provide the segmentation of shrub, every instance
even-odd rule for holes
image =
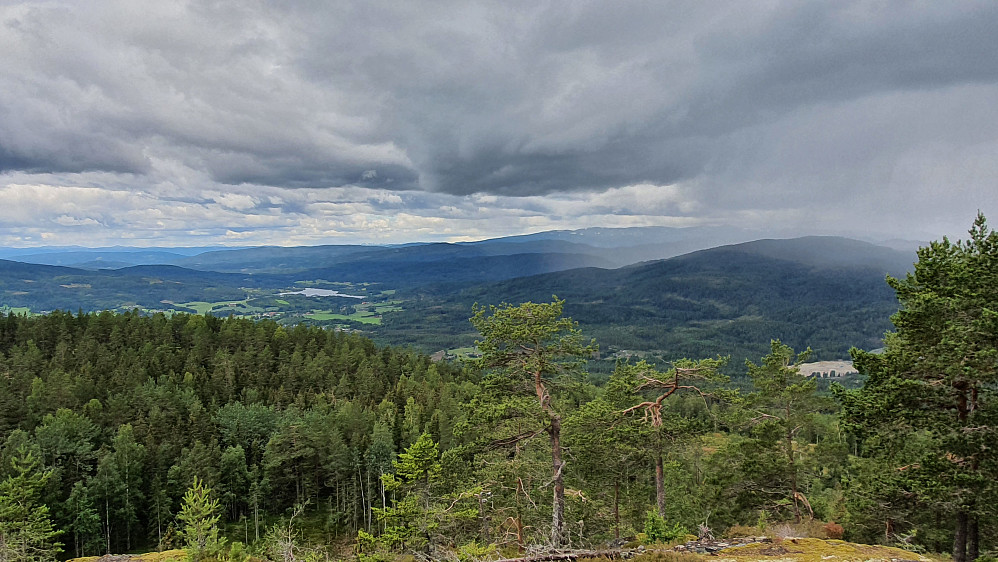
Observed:
[[[228,556],[227,558],[228,562],[245,562],[249,559],[249,555],[243,543],[239,541],[235,541],[230,544]]]
[[[823,528],[828,539],[842,539],[844,535],[844,528],[840,525],[833,521],[825,524]]]
[[[788,538],[807,538],[800,535],[804,535],[807,533],[800,533],[793,525],[786,523],[772,526],[770,534],[775,540],[780,540]]]
[[[646,541],[651,544],[658,543],[664,543],[684,538],[690,534],[688,529],[677,523],[670,528],[665,519],[653,510],[649,510],[646,516],[644,528],[644,533],[646,537]]]
[[[493,544],[479,545],[476,541],[472,541],[459,547],[457,551],[457,557],[460,562],[472,562],[489,558],[497,553],[497,545]]]

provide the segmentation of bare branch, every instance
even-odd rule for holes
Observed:
[[[512,446],[534,437],[548,429],[548,425],[535,431],[526,432],[506,438],[493,441],[486,446],[487,451]]]

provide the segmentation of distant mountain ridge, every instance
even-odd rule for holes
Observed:
[[[842,359],[850,346],[876,348],[898,303],[884,281],[885,275],[902,275],[915,262],[916,254],[847,238],[820,236],[785,239],[762,239],[695,250],[678,256],[617,266],[637,254],[675,252],[682,244],[701,245],[694,231],[609,229],[610,237],[629,245],[637,238],[666,240],[659,245],[596,247],[589,239],[607,234],[599,229],[583,232],[557,232],[456,244],[441,243],[398,246],[325,246],[290,248],[273,247],[219,250],[174,259],[174,264],[145,264],[98,270],[0,260],[0,305],[40,310],[138,307],[154,310],[185,302],[233,302],[264,298],[255,310],[277,310],[276,293],[293,287],[351,283],[373,295],[389,290],[394,304],[378,316],[380,324],[356,325],[383,342],[417,345],[431,351],[469,345],[476,337],[468,321],[472,303],[491,304],[549,300],[553,294],[566,299],[566,311],[610,353],[626,350],[650,351],[668,356],[707,356],[720,354],[757,358],[765,353],[770,338],[778,338],[795,347],[814,346],[817,359]],[[307,312],[314,301],[301,300],[292,306]],[[233,312],[238,309],[224,306],[219,313]],[[346,306],[329,301],[325,308]]]

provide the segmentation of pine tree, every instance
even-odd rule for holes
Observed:
[[[784,499],[792,507],[795,521],[799,523],[802,519],[802,505],[808,509],[809,516],[813,518],[813,512],[803,490],[801,462],[801,452],[796,443],[797,434],[813,425],[815,415],[822,409],[830,406],[829,401],[817,394],[817,380],[801,373],[799,367],[810,355],[811,349],[795,354],[793,349],[775,339],[771,343],[771,351],[758,365],[746,360],[749,375],[756,390],[749,398],[749,406],[755,416],[757,434],[762,435],[764,444],[783,458],[782,479],[786,483],[770,482],[771,487],[785,486],[783,493]]]
[[[200,562],[219,552],[224,545],[224,540],[218,537],[219,530],[217,525],[220,518],[220,508],[218,500],[211,498],[211,491],[196,475],[193,484],[183,497],[181,510],[178,516],[181,524],[180,533],[184,541],[189,562]]]
[[[980,213],[970,231],[969,241],[952,243],[947,238],[919,249],[914,271],[902,279],[887,278],[902,307],[892,319],[897,331],[888,335],[882,356],[854,350],[855,364],[869,378],[861,390],[840,392],[847,424],[862,440],[866,456],[878,459],[894,476],[883,481],[894,484],[908,498],[910,519],[929,513],[936,517],[925,522],[925,527],[952,521],[953,562],[975,559],[981,551],[980,526],[995,520],[996,476],[998,461],[998,360],[998,233],[991,231]],[[890,532],[898,521],[881,522]],[[909,446],[914,439],[920,443],[916,449]]]
[[[575,321],[562,316],[564,301],[556,299],[550,303],[524,303],[518,306],[506,304],[486,308],[475,305],[471,322],[484,338],[476,343],[482,355],[477,366],[491,371],[483,383],[484,394],[473,403],[474,415],[486,418],[491,424],[508,426],[499,431],[519,431],[515,434],[498,436],[491,447],[513,446],[542,433],[548,433],[551,453],[553,493],[551,539],[552,546],[560,547],[566,544],[564,461],[561,442],[561,429],[565,408],[557,390],[577,381],[586,360],[598,351],[595,341],[585,342]],[[513,417],[525,423],[509,423]]]
[[[392,463],[394,472],[382,475],[382,480],[385,490],[398,498],[391,507],[373,510],[379,521],[385,525],[385,530],[379,538],[380,543],[391,548],[415,550],[431,549],[433,540],[432,535],[438,524],[434,519],[431,504],[431,487],[439,477],[441,470],[438,447],[428,433],[424,433]]]
[[[655,465],[655,480],[657,513],[660,518],[666,517],[665,465],[664,457],[667,439],[674,440],[680,436],[692,436],[695,432],[691,419],[685,417],[669,416],[663,412],[667,399],[677,400],[685,394],[692,393],[702,399],[705,405],[717,385],[727,382],[727,377],[719,373],[719,369],[727,363],[727,358],[719,357],[715,359],[690,360],[685,358],[676,361],[668,371],[660,372],[643,360],[634,365],[628,364],[618,365],[608,387],[612,392],[639,395],[653,391],[655,397],[627,408],[624,413],[642,412],[645,420],[649,422],[652,428],[650,443]]]
[[[43,562],[56,560],[56,555],[62,551],[62,545],[54,539],[61,533],[53,528],[48,507],[40,502],[41,493],[52,473],[42,470],[41,461],[22,445],[12,459],[12,474],[0,483],[0,562]]]

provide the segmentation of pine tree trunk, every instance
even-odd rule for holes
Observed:
[[[965,562],[968,560],[967,555],[969,520],[968,513],[964,508],[956,514],[956,524],[953,547],[953,562]],[[969,413],[969,407],[965,387],[956,387],[959,391],[958,397],[957,410],[958,418],[962,425],[966,424]]]
[[[966,511],[959,511],[956,515],[956,523],[952,555],[953,562],[968,562],[967,557],[967,545],[968,517]]]
[[[367,507],[367,499],[366,501],[367,494],[364,493],[364,473],[360,471],[360,465],[357,468],[357,479],[360,480],[360,506],[361,510],[360,525],[366,531],[370,531],[371,529],[367,524],[367,512],[370,511]]]
[[[107,493],[105,490],[105,505],[106,537],[106,554],[110,554],[111,550],[110,541],[110,524],[111,526],[109,515],[109,502],[107,497]]]
[[[126,458],[125,465],[125,517],[126,539],[126,549],[131,552],[131,544],[130,540],[131,536],[130,531],[130,485],[129,466]]]
[[[974,561],[980,556],[979,547],[979,527],[977,515],[971,515],[968,522],[967,543],[967,559],[970,561]]]
[[[664,465],[661,448],[659,447],[655,455],[655,480],[657,507],[659,516],[664,518],[666,502],[665,496],[664,473]]]
[[[619,495],[620,483],[618,479],[615,479],[614,486],[614,512],[615,528],[614,526],[615,539],[620,539],[620,524],[619,501]]]
[[[253,510],[254,522],[255,540],[259,541],[260,537],[259,532],[259,491],[253,497]]]
[[[560,442],[560,435],[561,421],[559,416],[552,416],[549,432],[552,451],[552,464],[554,488],[551,539],[552,546],[559,547],[566,543],[564,535],[564,508],[565,508],[562,452]]]
[[[793,443],[793,433],[788,424],[785,439],[785,445],[788,464],[791,487],[791,494],[793,503],[795,522],[800,523],[802,519],[798,499],[798,487],[796,467],[794,462]],[[787,419],[789,420],[790,411],[788,406],[787,411]]]

